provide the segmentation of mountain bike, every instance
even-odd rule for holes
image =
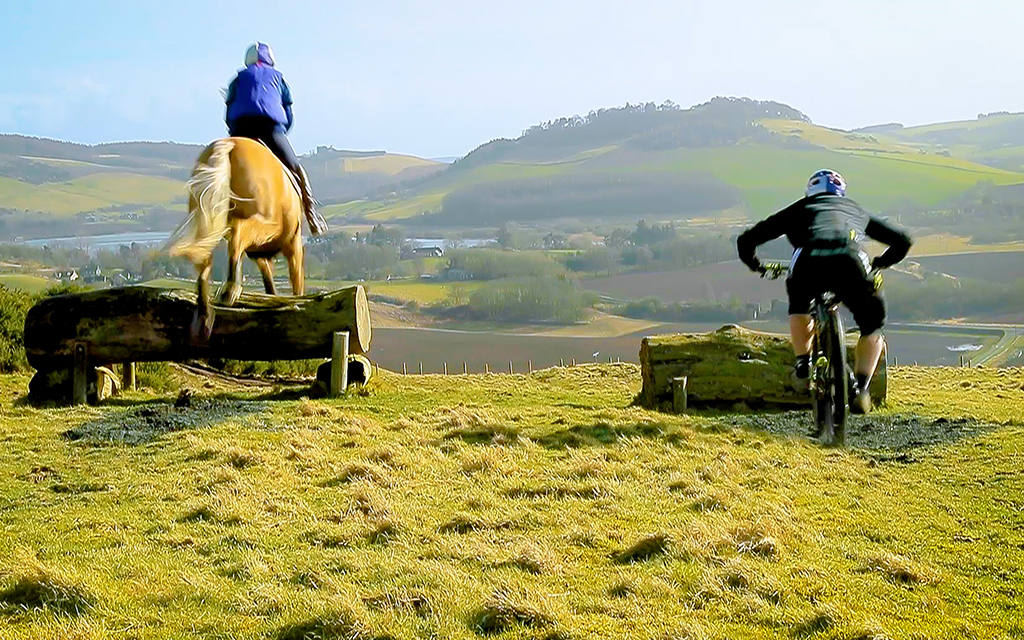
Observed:
[[[827,291],[815,297],[812,307],[813,331],[811,354],[810,389],[815,427],[812,436],[825,446],[843,446],[848,412],[849,394],[849,368],[847,362],[844,325],[839,309],[840,301],[834,293]],[[762,278],[777,279],[789,271],[789,265],[778,262],[765,263]]]

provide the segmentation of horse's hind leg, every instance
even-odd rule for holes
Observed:
[[[299,296],[304,295],[304,251],[302,243],[302,238],[300,234],[295,234],[294,240],[283,252],[287,260],[292,291],[292,296]]]
[[[211,336],[214,319],[214,313],[210,305],[209,278],[212,268],[212,258],[203,263],[196,266],[199,273],[197,280],[197,310],[191,328],[191,334],[194,340],[206,340]]]
[[[276,289],[274,281],[273,264],[272,260],[270,258],[263,257],[255,259],[262,276],[266,293],[272,295],[276,295]]]
[[[221,299],[222,304],[226,306],[233,306],[238,299],[242,291],[242,252],[243,242],[239,237],[240,234],[237,228],[234,234],[232,234],[228,245],[229,260],[228,277]]]

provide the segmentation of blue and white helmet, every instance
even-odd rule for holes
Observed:
[[[249,47],[246,52],[244,62],[245,66],[252,66],[258,62],[272,67],[276,64],[273,53],[269,45],[261,42],[256,42]]]
[[[827,169],[818,171],[812,175],[808,181],[806,189],[806,196],[809,197],[821,194],[830,194],[844,197],[846,189],[846,182],[838,172]]]

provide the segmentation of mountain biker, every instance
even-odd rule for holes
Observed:
[[[225,120],[231,136],[251,138],[263,142],[295,176],[299,185],[302,203],[314,234],[319,234],[326,230],[326,223],[315,209],[317,203],[312,194],[310,183],[286,135],[293,123],[292,100],[291,91],[282,74],[275,67],[274,55],[268,44],[257,42],[249,47],[245,55],[245,68],[241,69],[229,85],[225,99],[226,105]]]
[[[907,233],[868,213],[850,198],[845,197],[846,184],[840,173],[825,169],[813,174],[807,184],[805,197],[753,226],[738,237],[737,246],[740,259],[753,271],[763,273],[767,271],[756,256],[756,247],[785,234],[795,249],[786,282],[789,304],[790,334],[797,361],[793,375],[795,385],[801,392],[809,388],[810,362],[813,322],[810,312],[814,297],[828,290],[836,294],[852,313],[861,333],[855,352],[854,378],[850,406],[853,413],[867,413],[872,408],[868,387],[883,347],[882,329],[886,318],[885,302],[880,290],[881,279],[878,270],[894,265],[906,256],[913,242]],[[861,247],[864,236],[889,245],[883,253],[871,260]]]

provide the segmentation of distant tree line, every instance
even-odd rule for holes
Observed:
[[[897,217],[901,224],[934,233],[942,232],[960,236],[971,237],[974,243],[994,243],[1024,240],[1024,185],[996,186],[990,183],[982,183],[938,207],[927,208],[913,202],[906,202],[892,207],[886,212]]]

